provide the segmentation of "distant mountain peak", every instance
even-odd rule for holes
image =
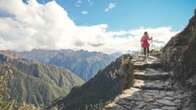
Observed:
[[[117,55],[111,55],[99,52],[90,52],[86,50],[73,50],[69,49],[55,50],[35,49],[31,51],[20,52],[16,52],[17,55],[21,57],[26,59],[38,61],[45,64],[50,64],[55,65],[62,68],[71,70],[74,74],[75,73],[83,79],[85,80],[89,80],[91,78],[101,69],[102,69],[116,58]]]

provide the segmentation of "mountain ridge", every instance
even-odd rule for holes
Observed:
[[[99,52],[91,52],[83,50],[79,50],[77,51],[69,49],[59,50],[49,50],[39,49],[35,49],[31,51],[17,52],[12,51],[9,53],[14,52],[11,54],[14,54],[16,56],[30,60],[38,61],[39,62],[45,64],[50,64],[55,65],[59,67],[71,70],[71,71],[85,80],[89,80],[91,78],[101,69],[102,69],[116,58],[119,54],[113,54],[111,55]]]
[[[13,57],[11,57],[1,53],[0,56],[0,66],[3,65],[7,65],[11,68],[6,69],[12,71],[14,74],[10,80],[9,79],[8,84],[9,91],[8,93],[11,99],[15,99],[18,103],[26,102],[27,103],[33,104],[36,106],[43,106],[53,100],[57,98],[57,97],[64,96],[70,92],[71,88],[75,86],[79,86],[84,83],[84,81],[80,79],[80,78],[69,71],[64,69],[61,69],[53,65],[45,65],[35,62],[24,59]]]

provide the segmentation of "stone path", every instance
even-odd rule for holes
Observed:
[[[182,104],[183,98],[187,96],[183,91],[180,91],[174,88],[170,82],[170,73],[165,71],[161,70],[161,65],[159,59],[158,59],[154,57],[150,57],[148,62],[144,61],[143,57],[139,56],[140,57],[134,57],[132,61],[134,64],[135,69],[134,73],[135,79],[133,87],[124,91],[122,94],[115,98],[115,99],[112,103],[108,104],[105,108],[107,110],[180,110]]]

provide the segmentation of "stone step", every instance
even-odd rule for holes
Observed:
[[[133,56],[132,62],[136,62],[145,61],[146,59],[146,57],[144,56],[135,56],[134,58]],[[152,62],[156,62],[161,60],[158,58],[153,56],[149,56],[148,59],[148,61]]]
[[[142,70],[148,68],[156,68],[154,69],[159,68],[163,67],[162,66],[161,61],[160,63],[160,59],[157,58],[152,56],[149,57],[147,61],[144,56],[140,57],[142,56],[136,56],[138,57],[134,57],[132,60],[133,64],[135,69],[139,69]]]
[[[159,59],[155,57],[150,57],[148,62],[145,61],[145,57],[143,56],[137,56],[132,59],[132,60],[134,67],[134,82],[133,87],[130,88],[126,90],[121,94],[115,98],[115,99],[112,103],[108,104],[109,109],[105,109],[108,110],[179,110],[180,106],[182,102],[181,102],[187,94],[182,93],[176,89],[172,87],[169,79],[172,75],[168,72],[163,72],[165,71],[161,70],[162,66]]]
[[[134,88],[136,88],[146,90],[159,90],[162,91],[160,90],[165,91],[173,91],[174,89],[170,87],[163,87],[149,86],[134,86]]]
[[[136,79],[145,80],[165,80],[169,78],[169,75],[144,75],[138,74],[134,74],[134,78]]]
[[[169,91],[174,90],[170,85],[168,81],[154,80],[156,81],[147,81],[139,80],[135,80],[134,83],[133,87],[136,88],[144,90],[162,90]]]
[[[171,91],[153,90],[143,90],[135,88],[132,87],[132,88],[125,90],[125,92],[124,92],[110,104],[106,110],[178,110],[180,106],[179,106],[181,102],[181,98],[180,98],[183,94],[179,93],[181,92]]]
[[[158,69],[163,67],[161,63],[159,62],[151,63],[139,62],[135,62],[134,64],[133,62],[134,69],[142,70],[146,70],[144,69],[149,68]]]
[[[169,78],[170,76],[171,75],[167,72],[164,72],[160,70],[148,69],[150,68],[147,69],[143,71],[139,70],[135,70],[134,73],[134,77],[135,79],[146,80],[165,80]]]
[[[150,90],[138,90],[136,88],[131,88],[131,90],[136,90],[138,91],[132,92],[134,93],[130,92],[133,95],[124,95],[127,97],[123,97],[119,99],[114,102],[116,104],[115,106],[111,106],[114,107],[109,110],[177,110],[177,106],[179,102],[179,99],[175,98],[176,93],[173,91],[168,91]],[[124,94],[129,93],[129,92],[128,92],[127,92]]]

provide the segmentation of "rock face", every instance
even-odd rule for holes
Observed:
[[[184,82],[188,79],[195,75],[194,73],[196,72],[196,57],[195,59],[196,53],[196,15],[194,15],[191,19],[187,27],[182,32],[178,34],[169,41],[167,45],[163,48],[162,61],[164,65],[165,65],[167,69],[171,69],[175,71],[176,74],[177,72],[176,76],[182,84],[186,84],[188,82]]]
[[[45,65],[24,59],[17,58],[11,55],[0,54],[0,74],[4,74],[9,73],[11,74],[11,78],[8,81],[8,86],[7,84],[8,92],[8,96],[10,96],[9,100],[15,100],[19,103],[25,102],[31,104],[33,104],[37,106],[43,106],[47,104],[57,98],[61,96],[66,96],[74,86],[78,86],[84,83],[84,81],[80,79],[80,78],[69,71],[70,70],[61,69],[55,66],[51,65]]]
[[[194,93],[196,89],[196,12],[195,15],[190,19],[189,23],[185,29],[181,32],[172,38],[163,49],[162,52],[162,63],[164,64],[165,68],[165,69],[174,71],[174,81],[178,82],[180,84],[184,87],[191,89],[192,92]],[[191,107],[195,110],[196,108],[196,107],[191,106],[194,103],[196,103],[195,99],[191,100],[192,103],[188,103],[191,105],[189,105],[190,109],[186,108],[186,110],[192,109],[191,108]]]
[[[81,87],[72,89],[72,90],[69,95],[62,100],[58,102],[59,110],[92,110],[105,105],[106,102],[110,101],[118,95],[122,93],[123,90],[132,86],[133,76],[133,67],[131,62],[130,61],[132,57],[129,55],[125,55],[120,57],[114,62],[113,62],[104,69],[100,71],[96,74],[94,78],[93,78],[87,82],[82,86]]]

